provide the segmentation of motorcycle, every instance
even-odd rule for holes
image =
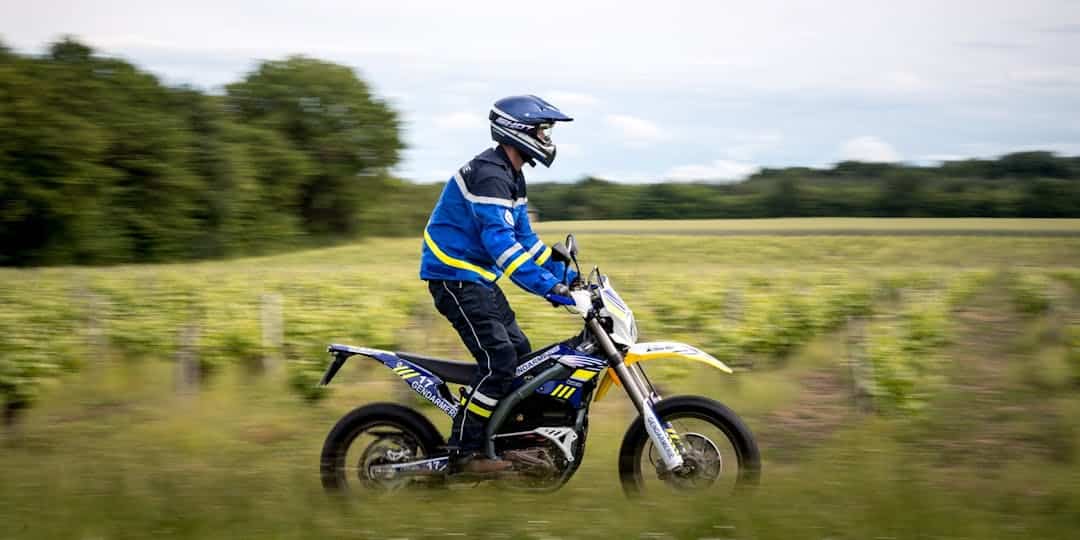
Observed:
[[[324,488],[333,493],[357,488],[395,490],[414,485],[442,485],[489,480],[521,490],[552,491],[564,485],[579,468],[585,452],[590,405],[605,396],[612,386],[621,386],[639,414],[624,434],[618,457],[618,471],[623,490],[629,497],[644,493],[657,484],[680,490],[697,490],[724,485],[730,488],[755,484],[762,471],[759,450],[750,429],[736,414],[719,402],[700,396],[661,397],[640,364],[655,359],[673,359],[702,363],[730,374],[733,370],[717,359],[694,346],[673,342],[637,342],[638,332],[633,313],[606,276],[595,266],[586,279],[568,283],[572,296],[550,298],[584,320],[584,330],[574,338],[540,349],[520,359],[510,393],[500,400],[486,423],[485,452],[489,457],[511,460],[511,469],[481,476],[454,471],[445,450],[446,439],[425,415],[397,403],[378,403],[361,406],[340,419],[326,437],[321,456],[321,477]],[[333,343],[327,349],[333,358],[319,384],[327,386],[349,358],[361,355],[382,363],[424,399],[452,418],[466,405],[467,386],[456,399],[448,384],[470,385],[477,364]],[[564,242],[552,246],[554,258],[579,269],[576,240],[569,234]]]

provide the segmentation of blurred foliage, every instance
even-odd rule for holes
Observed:
[[[1060,157],[1048,152],[1033,151],[1009,154],[996,159],[976,159],[946,162],[937,166],[843,162],[825,170],[799,167],[763,170],[737,184],[669,183],[626,185],[590,177],[574,184],[531,184],[529,200],[543,220],[751,218],[817,216],[850,217],[1080,217],[1080,157]]]
[[[1029,315],[1036,315],[1047,311],[1051,308],[1050,286],[1051,282],[1047,277],[1039,275],[1031,275],[1027,273],[1016,273],[1009,276],[1008,283],[1014,305],[1019,312]]]
[[[936,237],[930,239],[863,237],[856,240],[828,238],[655,237],[645,245],[640,236],[579,235],[586,259],[600,264],[635,310],[644,340],[677,340],[698,345],[722,360],[738,367],[766,370],[779,368],[810,341],[845,329],[852,320],[868,321],[867,362],[873,366],[874,388],[883,410],[916,411],[933,393],[954,310],[1000,288],[1017,313],[1039,315],[1050,305],[1068,306],[1060,280],[1072,276],[1077,250],[1069,239]],[[377,239],[349,246],[227,262],[105,268],[3,269],[3,308],[0,321],[0,387],[6,401],[31,403],[40,386],[77,360],[102,354],[88,334],[96,327],[110,357],[134,363],[150,358],[176,359],[186,328],[198,328],[195,352],[207,383],[230,364],[261,369],[264,354],[284,358],[291,390],[309,401],[326,397],[326,390],[315,385],[327,363],[326,344],[340,342],[386,349],[407,349],[439,355],[464,356],[459,341],[435,312],[422,282],[415,278],[417,245],[414,239]],[[505,288],[536,348],[581,330],[564,312],[542,309],[537,300],[511,286]],[[280,298],[282,343],[263,343],[262,328],[266,296]],[[999,255],[1020,256],[1040,267],[996,270]],[[674,377],[683,372],[676,366],[657,366],[657,376]],[[930,250],[914,262],[911,249]],[[776,270],[798,264],[800,271]],[[640,259],[643,248],[654,262]]]
[[[633,411],[617,393],[593,405],[586,460],[553,507],[550,496],[478,487],[462,497],[411,491],[326,505],[317,474],[320,444],[335,420],[359,404],[413,396],[395,375],[371,361],[351,360],[328,390],[313,385],[326,364],[325,344],[342,342],[464,358],[467,353],[416,277],[417,240],[376,238],[340,247],[229,261],[94,268],[0,269],[0,372],[7,400],[14,378],[19,396],[33,396],[15,429],[0,431],[0,518],[13,538],[123,538],[153,530],[161,538],[245,537],[255,531],[274,538],[467,536],[482,528],[510,538],[545,535],[569,538],[802,538],[807,533],[834,538],[998,538],[1073,538],[1078,514],[1080,399],[1068,376],[1079,374],[1076,280],[1080,238],[933,236],[787,237],[651,236],[609,233],[578,236],[583,262],[600,265],[636,313],[644,340],[672,339],[694,344],[740,368],[734,376],[690,363],[656,361],[645,368],[666,395],[689,393],[720,399],[753,429],[767,461],[758,496],[731,496],[724,492],[650,499],[647,513],[638,502],[624,502],[611,462]],[[580,329],[580,321],[509,285],[505,291],[537,348]],[[262,351],[260,331],[263,297],[280,295],[286,366],[253,377],[243,366]],[[198,356],[213,366],[196,396],[174,391],[176,351],[182,327],[199,323]],[[1051,309],[1029,316],[1014,302],[1010,284],[1018,280],[1045,285]],[[860,414],[852,401],[853,360],[865,362],[876,415]],[[564,518],[569,503],[591,520],[587,527]],[[417,406],[444,430],[449,421],[441,412]],[[386,511],[387,504],[415,509],[410,520]],[[95,324],[108,338],[101,348],[90,339]],[[538,509],[526,521],[519,517],[523,507]],[[60,375],[85,363],[80,376]]]
[[[1066,360],[1067,366],[1070,372],[1071,382],[1074,387],[1080,387],[1080,323],[1070,325],[1067,330],[1067,338]]]
[[[358,218],[365,206],[376,203],[389,167],[396,163],[401,145],[395,112],[370,94],[367,85],[348,68],[301,57],[262,63],[242,81],[228,86],[226,96],[207,95],[190,88],[169,88],[153,76],[122,60],[101,56],[77,41],[64,39],[39,58],[0,51],[0,246],[0,265],[87,264],[169,260],[252,254],[289,247],[305,237],[338,237],[356,234]]]
[[[66,300],[64,294],[52,295],[11,294],[7,290],[4,295],[4,309],[0,310],[0,404],[6,409],[24,408],[33,404],[37,397],[41,381],[54,377],[64,369],[75,369],[82,358],[78,353],[79,337],[76,331],[81,314],[74,310]]]
[[[873,371],[873,391],[880,409],[887,411],[915,412],[925,407],[943,381],[943,361],[939,349],[948,343],[949,323],[947,306],[935,298],[928,298],[908,306],[893,318],[879,321],[872,327],[869,355]]]

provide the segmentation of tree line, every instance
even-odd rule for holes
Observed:
[[[761,170],[743,182],[732,184],[681,183],[621,184],[590,177],[573,184],[541,184],[530,186],[529,202],[543,220],[614,219],[674,219],[798,217],[1080,217],[1080,157],[1060,157],[1048,152],[1017,152],[994,159],[974,159],[946,162],[936,166],[851,162],[842,162],[826,170],[797,167]]]
[[[409,183],[388,175],[403,147],[398,117],[350,68],[306,57],[266,61],[218,94],[187,87],[171,87],[124,60],[98,55],[89,47],[68,37],[38,56],[16,54],[0,44],[0,265],[101,264],[182,260],[257,254],[369,235],[419,235],[443,185]],[[1023,151],[998,158],[955,161],[932,166],[843,162],[825,170],[800,167],[762,170],[741,183],[729,184],[658,182],[629,185],[589,177],[573,184],[553,183],[530,185],[529,199],[541,220],[737,218],[801,216],[1080,217],[1080,158]]]
[[[541,221],[624,219],[701,219],[803,217],[1001,217],[1080,218],[1080,157],[1059,157],[1049,152],[1017,152],[996,158],[955,161],[933,166],[852,162],[842,162],[824,170],[800,167],[761,170],[743,182],[728,185],[704,182],[628,184],[588,177],[573,183],[530,183],[528,190],[529,205]],[[377,235],[418,237],[445,183],[417,184],[395,180],[380,207],[365,211],[365,229]]]
[[[0,265],[87,264],[172,260],[253,254],[335,237],[350,237],[363,231],[363,210],[375,204],[402,147],[396,112],[374,96],[350,68],[303,57],[263,62],[241,80],[228,85],[220,96],[185,87],[171,87],[123,60],[101,56],[74,39],[63,39],[41,56],[17,55],[0,44]]]

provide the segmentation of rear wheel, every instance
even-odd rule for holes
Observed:
[[[665,471],[658,452],[654,447],[640,417],[632,424],[624,437],[619,456],[619,473],[624,492],[629,496],[635,496],[664,487],[670,490],[699,492],[710,490],[721,492],[756,484],[760,476],[760,454],[749,428],[729,409],[716,401],[697,396],[681,396],[663,400],[653,407],[661,422],[671,424],[678,434],[684,460],[684,467],[678,471]]]
[[[330,492],[349,492],[364,488],[388,491],[404,487],[411,479],[383,478],[370,473],[374,466],[418,460],[435,455],[441,446],[445,446],[445,440],[432,423],[420,413],[400,405],[389,403],[376,403],[357,408],[338,421],[327,437],[323,447],[321,459],[321,477],[324,488]]]

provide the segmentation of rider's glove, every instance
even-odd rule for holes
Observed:
[[[575,305],[575,301],[571,296],[570,290],[564,283],[557,283],[544,297],[555,307],[571,305],[569,306]]]

